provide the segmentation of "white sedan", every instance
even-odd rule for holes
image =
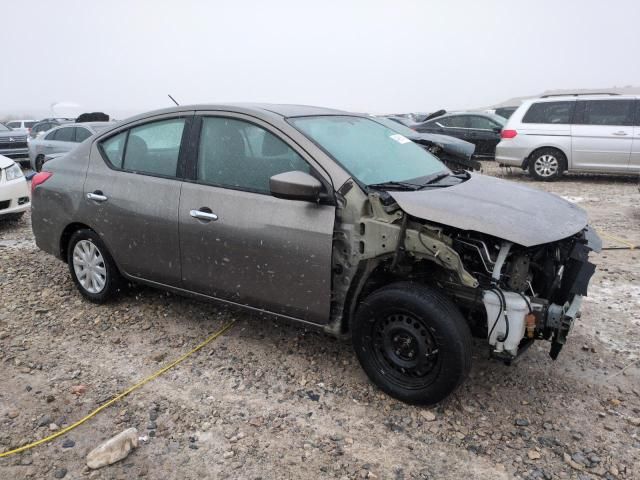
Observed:
[[[28,185],[20,166],[11,159],[7,157],[0,155],[0,220],[7,219],[19,219],[30,206],[30,198]]]

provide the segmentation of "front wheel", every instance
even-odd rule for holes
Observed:
[[[103,303],[116,293],[120,289],[121,279],[120,274],[112,258],[98,235],[91,230],[83,229],[75,232],[71,237],[69,242],[67,258],[70,271],[73,280],[81,294],[90,301],[97,303]]]
[[[424,285],[401,282],[379,289],[365,299],[359,307],[352,328],[352,340],[357,357],[368,376],[377,386],[391,396],[407,403],[425,405],[437,403],[452,393],[467,377],[471,364],[471,334],[468,326],[458,309],[447,297],[435,290]]]

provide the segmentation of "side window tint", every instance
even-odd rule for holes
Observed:
[[[594,101],[584,101],[584,111],[579,123],[587,125],[618,126],[629,126],[633,124],[633,112],[634,102],[627,100],[594,100]]]
[[[75,141],[79,143],[85,140],[91,136],[92,135],[90,131],[85,128],[80,127],[76,127],[76,132]]]
[[[635,126],[640,126],[640,100],[636,100],[635,105],[636,103],[635,114]]]
[[[122,168],[124,148],[126,140],[127,132],[125,131],[102,142],[101,145],[102,149],[108,160],[115,168]]]
[[[463,116],[453,116],[449,117],[445,117],[435,121],[445,127],[456,128],[466,128],[467,126],[466,118]]]
[[[470,116],[469,119],[469,128],[478,129],[491,130],[497,127],[498,125],[494,123],[490,120],[484,117],[478,116]]]
[[[56,131],[55,141],[71,142],[75,142],[75,127],[69,127],[65,128],[62,128]]]
[[[571,119],[575,105],[575,101],[561,101],[557,102],[547,102],[533,103],[525,114],[522,121],[524,123],[555,124],[567,124],[571,123]]]
[[[271,176],[284,172],[297,170],[309,173],[311,168],[298,154],[279,138],[259,126],[240,120],[217,117],[207,117],[203,119],[198,158],[198,180],[209,184],[261,193],[270,194],[269,180]]]
[[[132,128],[129,132],[123,165],[124,169],[145,173],[167,176],[176,176],[180,149],[185,120],[180,118],[153,122]]]

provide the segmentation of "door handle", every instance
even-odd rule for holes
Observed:
[[[97,190],[99,191],[91,192],[86,194],[87,199],[92,200],[96,202],[103,202],[107,201],[108,197],[104,195],[101,191]]]
[[[616,131],[618,132],[613,132],[612,135],[619,136],[627,136],[628,134],[627,132],[623,131]]]
[[[198,210],[193,209],[195,210],[190,210],[190,215],[194,218],[208,222],[210,221],[214,221],[218,220],[218,216],[210,211],[206,211],[202,209]]]

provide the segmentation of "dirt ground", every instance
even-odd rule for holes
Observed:
[[[557,362],[548,357],[549,343],[538,342],[512,367],[487,360],[487,348],[481,340],[475,344],[473,368],[469,380],[447,401],[431,409],[415,408],[391,399],[371,385],[360,368],[349,344],[303,327],[254,316],[140,287],[130,289],[114,302],[100,306],[85,302],[74,287],[65,265],[35,248],[28,215],[21,221],[0,226],[0,452],[34,441],[78,420],[117,393],[187,351],[231,319],[238,320],[231,331],[160,378],[148,384],[68,434],[26,452],[0,459],[0,478],[199,479],[205,478],[278,479],[298,478],[485,479],[521,478],[640,479],[640,363],[640,297],[640,250],[604,250],[596,259],[598,268],[578,322]],[[485,162],[485,171],[556,193],[585,208],[597,229],[640,245],[640,196],[637,179],[606,176],[571,175],[551,184],[535,183],[520,172],[504,173],[492,163]],[[91,472],[84,463],[87,452],[112,435],[132,426],[148,437],[125,461]],[[87,388],[81,395],[71,391],[80,384]],[[606,237],[605,246],[623,246]]]

